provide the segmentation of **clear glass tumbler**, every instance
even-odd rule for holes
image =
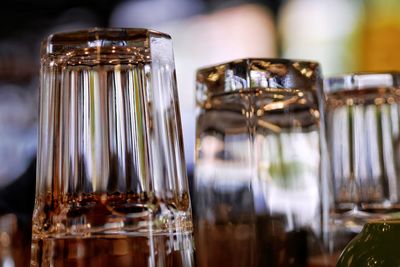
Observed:
[[[51,35],[42,44],[40,103],[40,122],[38,152],[36,196],[33,220],[32,253],[31,266],[192,266],[193,258],[191,208],[184,159],[171,37],[165,34],[145,29],[96,29]]]
[[[326,78],[324,88],[326,96],[326,130],[331,166],[331,172],[334,201],[331,212],[331,250],[340,252],[351,238],[361,231],[365,223],[372,220],[389,219],[396,218],[400,209],[400,114],[400,74],[395,72],[386,73],[355,73]]]
[[[325,249],[324,236],[327,224],[327,189],[326,176],[322,175],[322,156],[321,151],[323,144],[320,133],[319,97],[322,92],[322,82],[319,64],[312,62],[278,59],[244,59],[202,69],[197,72],[197,103],[196,158],[193,200],[197,262],[199,267],[230,266],[330,266]]]

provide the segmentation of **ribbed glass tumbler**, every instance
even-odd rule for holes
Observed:
[[[331,211],[331,245],[333,250],[341,251],[350,240],[361,231],[365,223],[378,220],[398,218],[400,207],[400,112],[400,72],[372,72],[370,73],[352,73],[335,76],[326,79],[324,88],[326,96],[326,130],[331,166],[331,173],[334,201]]]
[[[96,29],[51,35],[42,44],[40,103],[40,122],[35,209],[33,217],[32,266],[192,266],[193,258],[191,210],[183,149],[171,38],[163,33],[142,29]]]

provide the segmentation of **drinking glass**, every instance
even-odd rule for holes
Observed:
[[[163,33],[144,29],[95,29],[50,35],[42,44],[41,61],[40,115],[36,194],[33,219],[32,252],[31,266],[192,266],[193,258],[191,208],[184,159],[171,37]]]
[[[354,73],[335,76],[326,79],[324,88],[326,96],[326,130],[331,166],[331,172],[334,201],[331,212],[331,250],[341,251],[350,239],[360,232],[366,222],[376,220],[397,218],[400,205],[400,158],[400,88],[399,83],[400,74],[395,72],[380,73]]]
[[[321,97],[322,84],[319,64],[314,62],[279,59],[243,59],[201,69],[197,73],[197,105],[196,158],[193,203],[197,260],[198,266],[329,266],[324,241],[324,234],[327,229],[327,182],[322,170],[323,164],[321,151],[324,142],[320,130],[319,98]]]

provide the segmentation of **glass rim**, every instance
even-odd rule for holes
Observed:
[[[167,39],[171,39],[171,36],[165,33],[150,29],[142,28],[112,28],[92,27],[94,28],[83,29],[72,31],[57,32],[44,38],[41,44],[41,56],[56,55],[64,55],[70,51],[88,48],[108,48],[112,47],[121,48],[131,48],[136,46],[134,45],[140,45],[145,48],[150,48],[149,40],[150,36],[161,37]]]
[[[378,71],[374,72],[356,72],[333,75],[325,78],[323,87],[324,93],[331,93],[347,91],[360,90],[370,89],[375,88],[400,88],[400,71]]]

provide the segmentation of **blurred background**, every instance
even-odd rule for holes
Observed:
[[[325,76],[353,71],[400,70],[400,53],[396,53],[400,46],[400,0],[266,0],[262,1],[218,0],[42,0],[12,0],[4,4],[0,11],[0,198],[0,231],[8,233],[9,237],[18,236],[22,238],[0,238],[0,246],[4,260],[15,261],[16,267],[29,265],[15,253],[29,253],[30,222],[32,213],[35,185],[35,163],[37,132],[37,104],[40,55],[40,42],[47,35],[54,32],[74,30],[91,27],[145,27],[169,33],[173,39],[187,164],[190,175],[193,169],[195,124],[195,70],[201,67],[245,57],[279,57],[314,60],[321,62]],[[15,250],[14,247],[22,247],[27,250]]]

